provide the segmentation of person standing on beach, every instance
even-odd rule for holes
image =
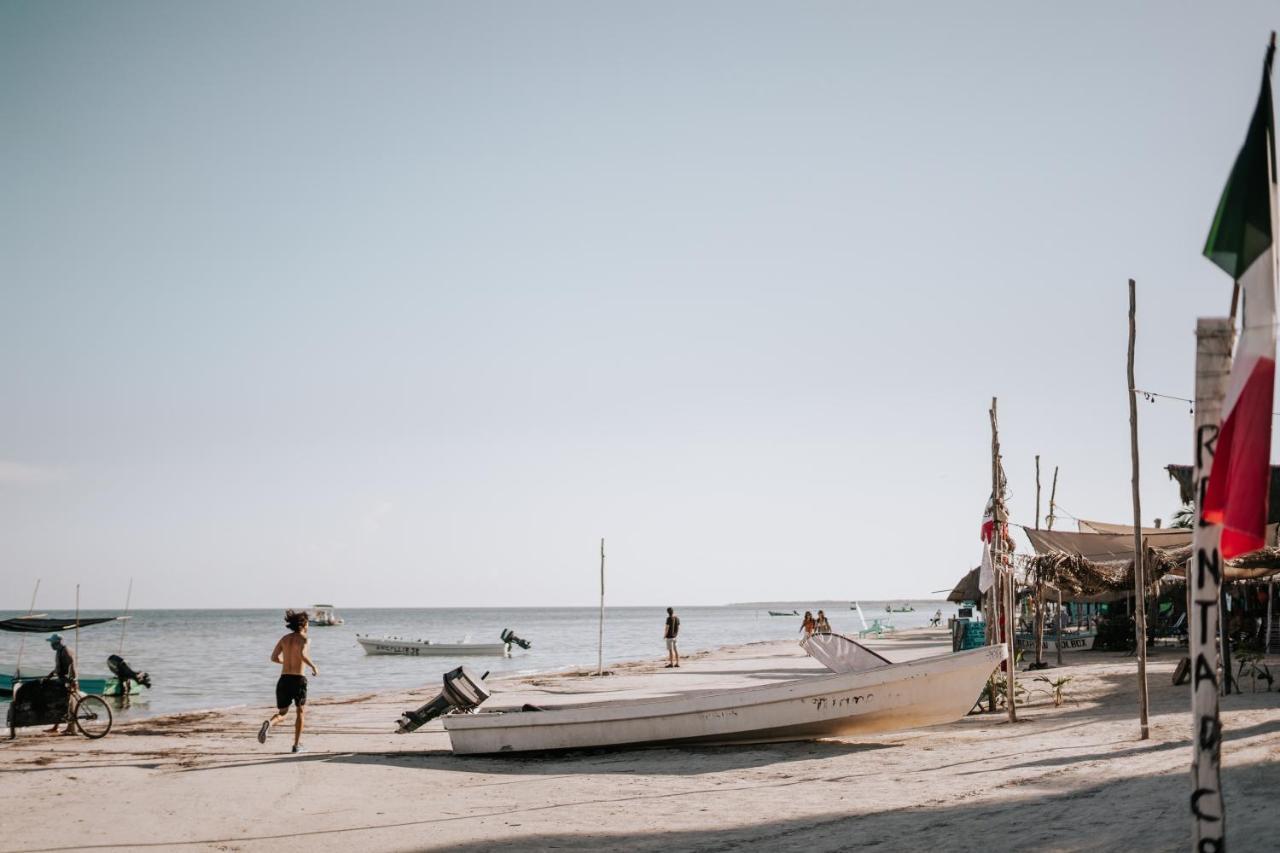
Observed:
[[[815,632],[821,634],[831,634],[831,627],[823,610],[820,609],[817,616],[815,628]]]
[[[76,661],[74,655],[65,645],[60,635],[55,633],[46,639],[55,653],[55,669],[48,677],[56,679],[67,693],[67,714],[64,735],[72,735],[76,734],[72,708],[78,690]],[[59,724],[55,723],[47,732],[57,734]]]
[[[258,743],[264,743],[272,726],[281,722],[286,718],[291,704],[296,705],[295,734],[292,753],[303,752],[300,742],[304,724],[304,711],[307,698],[307,680],[303,673],[304,664],[310,668],[313,676],[318,676],[318,670],[309,656],[309,641],[307,634],[309,617],[306,611],[286,610],[284,620],[291,631],[278,641],[272,653],[271,662],[282,664],[282,672],[276,684],[276,701],[277,713],[263,723],[258,732]]]
[[[816,627],[816,623],[811,612],[812,611],[806,611],[803,618],[801,629],[801,631],[806,638],[814,633]]]
[[[677,645],[677,638],[680,626],[680,619],[674,615],[673,607],[668,607],[664,630],[664,635],[668,656],[668,662],[665,668],[679,667],[679,657]]]

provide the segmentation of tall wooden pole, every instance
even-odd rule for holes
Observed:
[[[998,598],[1004,611],[1003,625],[1007,647],[1006,674],[1006,700],[1009,722],[1016,722],[1015,693],[1015,654],[1013,606],[1016,601],[1016,587],[1012,571],[1004,572],[1003,550],[1004,524],[1007,520],[1003,500],[1003,488],[998,430],[998,399],[993,397],[990,412],[992,432],[993,519],[992,556],[995,573],[1001,580],[1001,584],[996,587],[1004,593]]]
[[[1129,332],[1127,370],[1130,424],[1132,506],[1134,522],[1134,554],[1135,624],[1138,677],[1138,697],[1141,741],[1149,738],[1149,702],[1146,672],[1146,653],[1147,641],[1146,618],[1145,552],[1141,529],[1137,395],[1135,377],[1136,319],[1136,282],[1130,278],[1128,282],[1129,300]]]
[[[1044,588],[1043,584],[1036,583],[1034,593],[1034,603],[1035,609],[1034,620],[1035,642],[1035,668],[1039,669],[1044,666],[1044,618],[1045,608],[1043,600]],[[1035,529],[1039,530],[1040,526],[1041,494],[1040,469],[1040,457],[1037,453],[1035,457],[1036,487],[1036,504]]]
[[[1055,509],[1056,487],[1058,476],[1058,466],[1055,466],[1054,474],[1052,484],[1049,505],[1049,513],[1047,519],[1047,529],[1052,531],[1055,518]]]
[[[1197,347],[1195,368],[1194,487],[1193,555],[1186,572],[1193,610],[1188,617],[1192,671],[1193,748],[1191,809],[1193,821],[1193,851],[1223,851],[1225,835],[1225,809],[1221,792],[1220,753],[1222,732],[1219,711],[1218,655],[1219,605],[1223,563],[1219,547],[1221,526],[1204,521],[1202,501],[1212,470],[1222,406],[1231,364],[1233,325],[1229,318],[1199,318],[1196,329]]]
[[[597,675],[603,675],[603,632],[605,585],[605,541],[602,537],[600,547],[600,593],[598,639],[598,660]]]

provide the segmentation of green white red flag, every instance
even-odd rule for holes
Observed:
[[[1273,44],[1266,53],[1261,90],[1243,147],[1236,160],[1218,206],[1203,254],[1234,278],[1243,296],[1242,332],[1234,357],[1209,483],[1202,501],[1204,520],[1222,525],[1221,554],[1225,560],[1264,547],[1270,472],[1270,452],[1276,348],[1277,218],[1276,195],[1276,169],[1271,72],[1275,48]]]

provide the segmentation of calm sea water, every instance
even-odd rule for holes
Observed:
[[[594,667],[597,653],[597,610],[592,608],[516,608],[470,609],[339,609],[344,626],[311,628],[312,654],[321,674],[309,680],[311,698],[439,684],[442,673],[464,662],[477,671],[526,673]],[[131,717],[235,705],[272,706],[279,667],[268,660],[275,642],[286,631],[280,610],[154,610],[134,612],[126,624],[122,656],[137,670],[150,672],[154,683],[121,714]],[[675,608],[681,619],[681,652],[706,650],[725,645],[798,637],[799,617],[771,617],[767,612],[825,608],[834,630],[854,633],[862,627],[849,602],[787,603]],[[392,635],[451,643],[469,636],[475,642],[496,642],[505,627],[534,643],[529,651],[514,649],[511,657],[435,657],[367,656],[356,642],[355,634]],[[605,663],[665,657],[662,633],[666,610],[660,607],[606,608],[604,643]],[[85,675],[106,675],[106,658],[121,648],[121,623],[107,623],[79,631],[80,672]],[[53,655],[43,636],[0,633],[0,668],[13,668],[24,636],[23,674],[45,674],[53,668]],[[913,605],[914,612],[886,614],[886,602],[861,601],[866,618],[890,619],[898,629],[924,626],[937,608],[945,617],[954,615],[956,606],[935,600],[897,601],[892,606]],[[116,611],[84,611],[82,616],[119,615]],[[67,615],[62,611],[48,611],[51,616]],[[0,618],[22,615],[5,611]]]

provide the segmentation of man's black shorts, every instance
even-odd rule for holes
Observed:
[[[279,677],[276,687],[277,708],[284,711],[293,703],[300,707],[305,705],[307,700],[307,679],[301,675],[292,675],[286,674]]]

